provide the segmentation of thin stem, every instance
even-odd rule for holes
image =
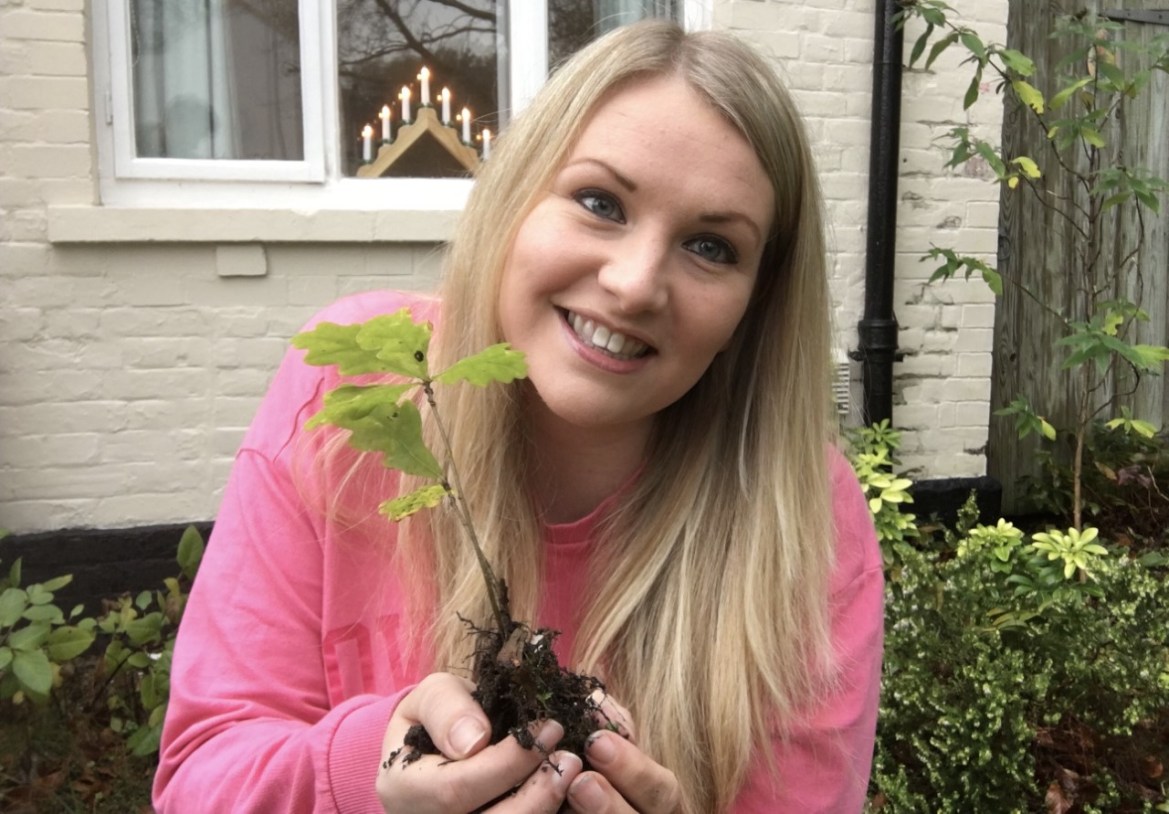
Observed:
[[[458,471],[454,461],[453,448],[448,432],[439,412],[435,399],[431,380],[427,379],[423,383],[423,388],[428,404],[446,451],[446,461],[454,488],[453,493],[449,484],[444,484],[448,494],[452,494],[460,522],[470,541],[487,585],[489,599],[501,636],[506,638],[508,625],[503,609],[502,594],[498,579],[484,553],[473,524]]]

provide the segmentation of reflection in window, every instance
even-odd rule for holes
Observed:
[[[344,175],[354,175],[363,160],[363,127],[371,126],[375,153],[383,132],[379,112],[388,107],[392,138],[396,138],[402,123],[402,88],[410,88],[409,109],[415,119],[422,94],[421,68],[427,69],[431,105],[441,119],[443,87],[449,91],[452,126],[461,137],[463,126],[456,118],[465,107],[471,114],[470,136],[477,140],[483,128],[498,131],[500,110],[506,107],[506,82],[500,75],[506,68],[506,48],[503,38],[502,2],[495,0],[337,0],[337,27],[342,163]],[[387,171],[387,176],[448,177],[465,175],[467,170],[434,140],[426,136]]]
[[[646,18],[660,18],[681,21],[681,0],[548,0],[548,63],[553,69],[586,44],[612,29]]]
[[[501,0],[338,0],[338,38],[343,174],[353,176],[369,155],[376,155],[386,126],[378,115],[388,113],[391,138],[395,139],[402,122],[402,87],[410,88],[410,115],[416,115],[422,89],[420,71],[427,68],[431,102],[442,118],[440,95],[444,86],[451,94],[452,120],[465,108],[470,110],[473,125],[468,129],[476,150],[483,151],[482,131],[496,132],[506,125],[510,107],[507,80],[506,3]],[[554,66],[598,36],[614,28],[651,16],[681,20],[681,0],[548,0],[548,64]],[[404,177],[447,177],[467,175],[467,170],[437,140],[426,137],[395,159],[384,175]],[[518,60],[543,43],[512,43],[511,57]],[[451,121],[461,141],[466,130],[461,122]]]
[[[299,19],[296,4],[274,0],[132,0],[131,28],[136,156],[150,158],[297,160],[304,159],[299,44]]]

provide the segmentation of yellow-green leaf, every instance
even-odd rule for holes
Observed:
[[[1054,441],[1056,438],[1056,430],[1046,419],[1040,418],[1040,426],[1042,435],[1050,441]]]
[[[1029,179],[1037,179],[1041,177],[1041,172],[1035,161],[1029,157],[1025,156],[1018,156],[1011,161],[1018,166]]]
[[[478,353],[460,360],[435,378],[446,385],[463,380],[482,388],[492,382],[509,383],[528,374],[524,353],[515,350],[507,343],[501,343],[489,347]]]
[[[316,366],[336,365],[342,375],[358,375],[376,372],[388,372],[387,366],[377,358],[376,354],[357,345],[357,337],[362,325],[341,325],[323,321],[312,330],[295,335],[292,340],[293,347],[307,351],[305,363]]]
[[[1042,93],[1028,82],[1020,79],[1012,81],[1012,87],[1021,100],[1036,112],[1040,114],[1044,113],[1045,103]]]
[[[447,494],[446,489],[440,484],[433,484],[394,499],[383,502],[379,507],[380,513],[396,522],[401,520],[421,510],[435,507],[439,505]]]
[[[422,379],[428,378],[428,361],[429,343],[433,330],[429,323],[415,323],[408,308],[404,308],[394,314],[375,317],[362,324],[356,337],[356,342],[362,349],[375,353],[377,359],[385,365],[386,370],[406,376]]]
[[[1092,77],[1084,77],[1069,86],[1062,89],[1051,98],[1049,105],[1053,111],[1059,109],[1079,90],[1092,82]]]

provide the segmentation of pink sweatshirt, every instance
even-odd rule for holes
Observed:
[[[383,549],[361,534],[340,530],[302,502],[292,478],[293,440],[338,379],[334,369],[309,366],[292,350],[283,362],[239,450],[210,543],[181,625],[173,665],[170,702],[154,789],[158,812],[343,812],[351,814],[383,811],[373,790],[384,731],[397,702],[424,674],[404,641],[399,590]],[[880,555],[867,506],[847,461],[834,453],[832,471],[838,548],[831,595],[833,641],[846,674],[838,692],[800,722],[788,740],[777,742],[781,776],[773,777],[761,766],[753,769],[732,811],[854,814],[863,808],[873,749],[881,658],[883,584]],[[565,631],[557,645],[566,650],[578,626],[580,597],[599,511],[575,523],[547,527],[547,589],[538,624]],[[437,318],[437,302],[396,292],[375,292],[346,298],[325,309],[314,321],[354,323],[410,305],[416,317]],[[392,545],[393,527],[386,522],[378,531],[385,545]]]

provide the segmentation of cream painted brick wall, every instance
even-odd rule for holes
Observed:
[[[0,526],[19,532],[70,527],[117,527],[213,518],[236,447],[290,336],[317,308],[343,294],[375,287],[430,289],[437,279],[442,254],[431,244],[332,245],[281,243],[262,246],[265,277],[218,277],[215,244],[127,245],[53,245],[47,241],[47,207],[97,202],[85,0],[8,0],[0,3],[0,343]],[[991,97],[968,116],[960,108],[965,72],[943,59],[931,73],[908,72],[905,81],[897,302],[906,360],[898,366],[896,421],[907,428],[907,461],[925,476],[975,474],[983,470],[989,386],[986,376],[994,305],[980,284],[960,282],[925,287],[929,269],[917,257],[935,240],[994,255],[998,192],[977,172],[971,177],[941,169],[945,159],[931,141],[955,123],[979,122],[988,138],[997,138],[998,113]],[[770,54],[790,84],[812,132],[831,225],[833,285],[840,347],[851,348],[862,309],[874,2],[869,0],[716,0],[715,27],[734,29]],[[988,37],[1001,40],[1007,0],[988,0],[973,10]]]

